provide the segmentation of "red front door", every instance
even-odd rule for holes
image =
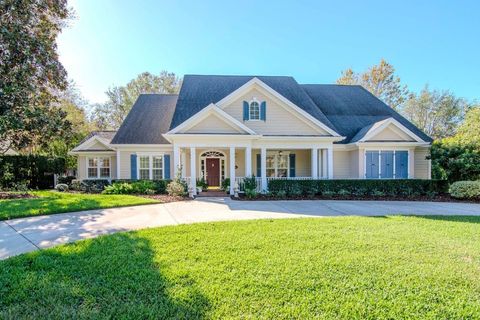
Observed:
[[[206,170],[207,182],[209,186],[220,186],[220,168],[219,166],[220,162],[218,158],[207,158],[206,161]]]

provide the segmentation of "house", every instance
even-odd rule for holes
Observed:
[[[186,75],[179,94],[141,94],[117,132],[94,132],[70,152],[78,156],[78,179],[171,179],[178,171],[192,188],[196,178],[204,177],[210,186],[219,186],[226,177],[239,183],[244,177],[256,175],[260,190],[266,190],[270,179],[430,179],[431,163],[427,158],[432,139],[361,86],[298,84],[293,77],[279,76],[232,76]],[[231,194],[235,183],[230,183]]]

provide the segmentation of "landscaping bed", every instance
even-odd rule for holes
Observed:
[[[175,196],[159,194],[155,194],[153,195],[137,195],[139,196],[150,199],[153,199],[158,201],[162,203],[167,203],[171,202],[184,201],[191,200],[191,198],[184,196]]]
[[[0,192],[0,200],[11,199],[21,199],[38,198],[34,194],[26,192]]]
[[[150,229],[110,235],[26,254],[0,262],[0,318],[30,319],[66,318],[199,319],[410,319],[476,319],[480,317],[480,217],[409,217],[396,216],[392,217],[344,217],[313,219],[264,220],[194,224]]]

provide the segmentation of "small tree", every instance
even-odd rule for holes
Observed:
[[[186,195],[188,191],[188,187],[184,180],[182,178],[182,166],[179,166],[176,174],[174,179],[168,184],[166,189],[168,194],[172,196],[184,196]]]

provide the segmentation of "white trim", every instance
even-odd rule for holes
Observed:
[[[261,121],[261,102],[260,102],[255,98],[257,97],[253,97],[248,104],[248,116],[249,114],[247,121]],[[256,103],[258,106],[258,119],[252,119],[251,116],[251,108],[253,103]]]
[[[103,145],[108,149],[104,150],[100,150],[103,151],[113,151],[113,150],[110,145],[108,140],[102,138],[96,135],[94,135],[70,151],[73,153],[73,152],[84,151],[89,151],[88,148],[89,147],[93,145],[97,142]],[[92,151],[95,152],[95,150]]]
[[[148,156],[149,162],[148,168],[149,172],[149,176],[148,180],[153,180],[153,157],[160,156],[162,157],[162,180],[165,179],[165,153],[149,152],[138,152],[136,153],[137,159],[137,179],[140,180],[146,180],[140,178],[140,169],[147,169],[145,168],[140,168],[140,157],[144,157]],[[160,168],[154,168],[158,170]]]
[[[391,124],[392,124],[402,131],[406,134],[413,138],[416,142],[426,142],[411,131],[395,119],[393,118],[387,118],[387,119],[377,122],[370,129],[359,141],[360,142],[365,142],[376,135],[377,134],[381,132],[385,129]]]
[[[216,103],[217,106],[222,109],[226,107],[229,103],[238,99],[249,91],[253,87],[256,85],[263,89],[273,96],[278,99],[309,120],[317,126],[331,134],[333,136],[340,136],[337,132],[315,118],[307,112],[302,109],[273,89],[256,77],[254,77],[246,83]]]
[[[116,153],[116,179],[120,179],[120,150],[117,150]]]
[[[188,119],[176,127],[169,131],[163,135],[170,135],[178,133],[182,130],[187,130],[193,127],[199,123],[210,115],[214,114],[231,126],[239,128],[245,132],[251,135],[257,135],[254,131],[216,106],[216,105],[212,103],[204,108]]]
[[[206,162],[207,158],[214,159],[219,159],[219,184],[218,186],[220,187],[222,183],[222,178],[225,178],[227,175],[227,165],[225,152],[217,149],[210,149],[206,150],[199,151],[199,155],[197,163],[198,167],[200,171],[200,178],[202,178],[203,177],[206,181],[208,177],[207,171]],[[216,152],[222,154],[222,156],[202,156],[203,154],[208,152]],[[205,172],[202,172],[202,169],[201,164],[203,160],[204,162],[205,168]],[[222,177],[222,163],[224,166],[225,171]]]
[[[111,156],[94,155],[90,155],[85,157],[86,163],[86,180],[97,180],[102,179],[111,180],[112,172],[112,165]],[[100,169],[103,168],[108,168],[106,167],[100,167],[100,163],[99,159],[102,158],[107,158],[109,159],[109,163],[108,170],[109,168],[109,173],[108,177],[102,177],[100,174]],[[97,168],[97,176],[95,177],[89,177],[89,174],[88,169],[90,168],[94,168],[96,167],[90,167],[89,164],[89,159],[93,159],[91,158],[96,158],[97,163],[96,170]]]

